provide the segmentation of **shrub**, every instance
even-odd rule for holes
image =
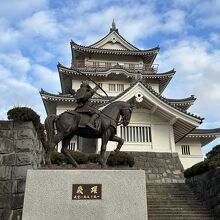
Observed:
[[[88,163],[88,155],[84,153],[75,151],[69,151],[71,155],[75,160],[78,164],[84,164]]]
[[[65,162],[66,163],[67,162],[65,158],[64,154],[57,152],[52,152],[51,159],[52,164],[56,164],[60,165],[64,163]]]
[[[32,121],[35,128],[38,130],[40,122],[40,116],[34,111],[30,108],[26,107],[16,107],[11,109],[7,112],[8,118],[9,119],[11,119],[15,121],[20,121],[24,122],[28,121]]]
[[[210,159],[213,157],[219,156],[218,157],[220,158],[220,145],[216,145],[211,151],[206,154],[207,158]]]
[[[40,117],[35,111],[30,108],[26,107],[17,107],[10,109],[7,113],[8,119],[12,119],[11,120],[24,122],[28,121],[32,121],[33,124],[37,132],[39,138],[43,145],[44,146],[46,140],[44,130],[44,125],[40,123]]]
[[[92,153],[88,154],[88,161],[92,163],[98,163],[99,161],[100,155],[98,154],[97,154]]]
[[[116,154],[110,154],[109,159],[108,157],[107,164],[110,166],[127,166],[132,167],[134,164],[134,157],[131,155],[125,152],[120,152]]]

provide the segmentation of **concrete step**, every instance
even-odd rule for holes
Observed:
[[[203,205],[195,196],[191,190],[189,189],[185,183],[175,183],[177,184],[171,183],[173,184],[147,184],[147,196],[148,212],[149,220],[207,220],[212,220],[214,219],[211,215],[209,211]]]
[[[148,219],[151,220],[214,220],[214,218],[212,217],[204,217],[200,218],[202,217],[183,216],[160,216],[156,215],[158,216],[152,215],[154,216],[148,216]]]

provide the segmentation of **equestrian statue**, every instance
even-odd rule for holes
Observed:
[[[74,110],[70,111],[66,111],[58,116],[54,115],[50,115],[46,118],[45,123],[45,127],[47,135],[46,154],[45,161],[47,165],[51,166],[51,155],[55,148],[58,143],[62,140],[62,146],[61,151],[69,161],[74,167],[78,167],[77,163],[68,151],[68,147],[73,136],[77,135],[81,137],[94,139],[100,138],[102,139],[99,163],[102,167],[105,167],[107,159],[105,156],[106,146],[109,140],[117,142],[118,144],[114,152],[115,153],[119,152],[124,142],[124,140],[116,135],[117,126],[121,124],[124,126],[128,125],[131,117],[132,111],[134,106],[126,102],[121,101],[117,101],[110,104],[101,111],[94,107],[92,103],[89,100],[100,87],[97,85],[93,90],[88,83],[82,83],[77,91],[72,90],[68,91],[74,96],[77,106]]]

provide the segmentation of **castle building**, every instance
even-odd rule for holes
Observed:
[[[67,110],[73,110],[76,106],[73,96],[69,92],[70,88],[77,90],[83,81],[88,81],[91,87],[95,87],[95,83],[99,85],[108,95],[108,97],[100,88],[91,100],[97,108],[102,109],[111,102],[118,101],[124,101],[135,105],[130,122],[128,127],[118,126],[117,131],[117,135],[124,138],[125,142],[121,149],[122,151],[155,152],[177,152],[185,169],[203,160],[201,148],[212,141],[220,135],[220,128],[212,129],[197,129],[204,119],[187,111],[197,98],[193,96],[181,99],[173,99],[165,98],[162,94],[175,73],[174,69],[161,73],[158,72],[158,65],[154,63],[156,57],[159,51],[159,47],[143,50],[137,48],[120,35],[113,20],[112,26],[109,33],[97,42],[89,46],[83,46],[71,41],[70,43],[72,54],[72,63],[70,68],[64,66],[60,64],[57,66],[59,74],[62,92],[59,94],[52,94],[42,90],[40,92],[47,114],[54,114],[58,115]],[[74,137],[71,142],[70,149],[88,152],[99,152],[101,144],[99,140],[89,139]],[[107,146],[108,151],[115,149],[117,143],[109,142]]]

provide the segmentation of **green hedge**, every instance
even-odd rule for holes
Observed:
[[[51,160],[52,164],[56,164],[60,165],[64,163],[67,163],[67,161],[65,157],[62,153],[57,152],[53,152],[51,158]]]
[[[114,155],[110,155],[110,156],[107,161],[107,164],[110,166],[128,166],[132,167],[134,164],[134,158],[130,154],[123,152],[119,152],[118,154]],[[80,152],[73,151],[69,151],[72,156],[76,161],[79,164],[86,164],[90,162],[91,163],[98,163],[99,161],[99,154],[88,154]],[[53,164],[57,164],[59,165],[65,163],[69,163],[69,162],[62,153],[56,152],[54,152],[53,151],[51,160]]]
[[[120,152],[116,154],[111,154],[108,159],[107,162],[108,165],[111,166],[126,166],[133,167],[134,163],[134,157],[131,155],[125,152]]]
[[[220,145],[215,145],[217,146],[213,147],[213,149],[205,155],[208,157],[206,158],[210,159],[217,156],[220,158]]]
[[[198,175],[199,175],[208,171],[212,169],[216,169],[215,168],[220,166],[220,157],[218,156],[214,156],[216,157],[213,157],[209,159],[207,159],[194,165],[190,168],[186,169],[184,172],[185,177],[188,178]]]
[[[38,136],[38,137],[41,141],[44,146],[46,139],[44,131],[44,125],[40,123],[40,117],[35,111],[30,108],[26,107],[15,107],[11,109],[7,112],[8,119],[20,122],[19,121],[23,122],[32,121],[33,124],[37,132]]]

